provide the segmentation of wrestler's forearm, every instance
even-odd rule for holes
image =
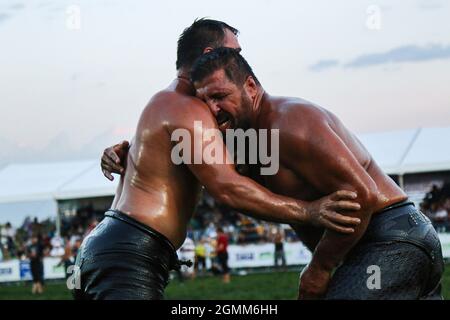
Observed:
[[[234,178],[232,182],[226,183],[222,183],[220,189],[216,192],[211,193],[221,202],[241,212],[259,219],[274,222],[288,224],[306,222],[307,217],[306,210],[306,202],[275,194],[247,177],[241,176]]]
[[[358,242],[364,234],[370,221],[370,218],[373,212],[370,208],[364,208],[359,211],[357,216],[361,219],[361,223],[355,228],[355,232],[350,234],[340,234],[330,230],[325,231],[314,252],[311,262],[311,267],[316,267],[321,269],[330,271],[330,272],[342,262],[347,254]]]

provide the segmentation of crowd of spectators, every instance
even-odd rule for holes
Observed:
[[[35,245],[38,245],[43,257],[61,257],[67,254],[67,248],[71,248],[72,261],[76,255],[77,251],[81,244],[82,240],[98,223],[102,218],[99,213],[93,210],[91,205],[80,209],[67,216],[63,215],[61,222],[61,230],[60,235],[56,235],[56,224],[54,220],[48,219],[39,222],[37,218],[32,219],[27,216],[21,226],[15,228],[8,222],[2,226],[0,224],[0,260],[18,259],[23,260],[33,258]]]
[[[104,210],[94,210],[93,205],[89,205],[62,214],[60,235],[57,235],[55,221],[50,219],[40,221],[27,217],[21,226],[14,228],[9,222],[0,227],[0,261],[14,258],[21,259],[29,259],[33,236],[37,237],[39,243],[42,248],[43,256],[61,257],[69,245],[72,249],[74,256],[82,240],[98,223],[103,218]],[[212,197],[204,193],[189,224],[188,235],[196,244],[208,242],[216,238],[217,227],[221,227],[228,238],[230,244],[243,244],[272,242],[276,224],[260,221],[239,213],[229,208],[216,203]],[[450,232],[450,183],[444,183],[441,188],[434,184],[430,191],[425,196],[420,206],[422,211],[429,217],[438,232]],[[298,241],[296,234],[288,227],[284,232],[284,242]]]
[[[433,225],[438,232],[450,232],[450,221],[449,217],[450,211],[450,183],[446,183],[441,187],[436,186],[438,185],[433,185],[430,191],[426,193],[424,198],[420,205],[421,207],[421,211],[429,217],[433,224]]]
[[[190,232],[190,236],[196,243],[203,239],[210,239],[216,237],[216,231],[217,227],[221,227],[228,236],[230,244],[244,244],[272,242],[274,229],[278,225],[263,221],[257,220],[245,215],[239,213],[227,207],[216,203],[212,197],[205,193],[198,205],[196,212],[191,220],[189,228]],[[299,240],[293,230],[287,228],[285,236],[286,241],[290,242]]]
[[[226,260],[220,252],[219,237],[226,238],[227,244],[238,244],[242,245],[269,242],[275,244],[274,265],[286,267],[286,259],[283,247],[284,242],[298,241],[298,237],[291,228],[284,228],[279,225],[257,220],[216,203],[213,198],[205,192],[202,197],[189,224],[186,242],[179,251],[180,255],[194,262],[194,268],[185,268],[183,274],[179,273],[182,280],[188,273],[192,277],[204,273],[223,274],[225,283],[230,281]],[[33,281],[33,293],[42,293],[43,283],[43,265],[42,261],[44,257],[57,257],[61,259],[60,265],[64,265],[66,269],[74,263],[77,252],[84,238],[103,219],[104,211],[108,208],[96,209],[90,204],[74,210],[68,210],[61,214],[60,227],[60,235],[56,234],[56,220],[47,219],[39,222],[37,218],[27,217],[21,226],[16,228],[9,223],[0,226],[0,261],[12,259],[29,260]],[[450,182],[441,186],[433,185],[420,204],[421,211],[428,216],[438,232],[450,232]]]
[[[25,259],[30,255],[29,251],[33,244],[33,239],[36,237],[44,255],[49,255],[53,247],[52,244],[52,240],[55,235],[55,225],[49,220],[39,222],[37,218],[32,219],[27,217],[19,228],[14,228],[8,221],[1,229],[1,239],[0,243],[2,256],[4,260],[16,258],[21,259]]]
[[[63,213],[61,217],[60,235],[56,234],[56,221],[49,219],[40,222],[36,219],[26,218],[22,225],[16,228],[7,223],[0,227],[1,240],[0,245],[0,260],[17,259],[29,259],[33,236],[37,236],[44,257],[62,257],[68,245],[72,248],[74,257],[82,240],[98,223],[103,218],[104,210],[95,210],[90,204],[75,210],[70,210]],[[273,238],[273,231],[276,225],[254,219],[234,211],[227,207],[217,204],[212,197],[205,193],[202,197],[190,222],[188,229],[188,235],[196,244],[202,242],[209,242],[217,237],[217,228],[221,227],[228,238],[230,244],[245,244],[271,242]],[[288,242],[297,240],[296,234],[288,229],[285,234],[285,238]]]

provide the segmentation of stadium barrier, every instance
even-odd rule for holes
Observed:
[[[25,281],[32,280],[29,260],[21,260],[16,259],[7,261],[3,262],[0,262],[0,282],[6,282]],[[43,262],[44,264],[44,279],[61,279],[65,278],[65,274],[64,265],[58,266],[58,265],[62,258],[49,257],[45,257]]]
[[[265,244],[234,245],[228,245],[228,254],[229,258],[228,263],[230,268],[242,268],[261,267],[274,266],[274,243],[267,243]],[[287,265],[298,265],[307,264],[311,259],[311,252],[300,242],[294,242],[292,243],[284,243],[284,249]]]
[[[228,261],[229,267],[233,269],[259,267],[267,267],[274,266],[274,243],[266,243],[264,244],[234,245],[228,245],[229,260]],[[15,259],[2,262],[0,262],[0,282],[10,282],[31,280],[31,275],[29,261]],[[300,242],[284,243],[284,246],[287,265],[304,265],[310,262],[311,256],[311,252]],[[64,269],[64,265],[58,266],[61,258],[47,257],[44,260],[44,279],[61,279],[65,278]],[[439,234],[442,246],[444,258],[450,259],[450,234]]]

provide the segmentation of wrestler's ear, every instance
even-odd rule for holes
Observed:
[[[203,54],[204,54],[208,53],[214,50],[212,47],[207,47],[203,50]]]
[[[253,77],[252,76],[248,76],[244,83],[244,89],[249,97],[252,99],[253,99],[256,97],[257,93],[257,85]]]

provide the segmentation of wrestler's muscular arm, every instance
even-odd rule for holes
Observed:
[[[349,251],[360,239],[365,232],[378,200],[378,193],[376,184],[356,158],[352,152],[332,128],[329,118],[320,114],[320,112],[308,112],[303,120],[309,125],[300,128],[297,121],[286,121],[278,124],[280,128],[280,153],[281,161],[300,176],[306,180],[316,188],[326,194],[341,189],[352,190],[356,192],[358,196],[356,200],[360,203],[361,207],[359,211],[348,211],[346,215],[361,218],[361,223],[355,229],[354,233],[346,235],[339,234],[329,230],[325,231],[313,254],[312,260],[302,275],[300,282],[300,296],[304,285],[303,297],[317,297],[323,294],[332,271],[344,258]]]
[[[233,164],[224,159],[230,159],[227,149],[219,135],[214,138],[205,135],[213,129],[218,130],[216,121],[205,104],[199,100],[192,98],[189,106],[182,107],[187,111],[179,112],[173,123],[167,125],[170,136],[175,129],[184,129],[189,132],[191,139],[191,161],[188,167],[215,199],[237,210],[251,215],[259,219],[284,223],[313,223],[316,218],[320,216],[320,212],[314,212],[313,206],[318,204],[302,201],[275,194],[248,178],[237,173]],[[198,164],[194,163],[196,151],[204,151],[207,147],[211,150],[221,150],[224,156],[222,164],[207,163],[206,159],[202,158],[202,154],[196,156],[203,161]],[[322,217],[320,223],[328,227],[341,232],[349,232],[351,228],[343,228]],[[195,144],[192,137],[203,137],[201,142],[202,148],[195,148]],[[336,205],[333,200],[328,199],[328,205]],[[358,219],[353,219],[347,223],[359,223]],[[201,126],[194,125],[201,120]],[[325,200],[320,205],[325,205]],[[348,207],[354,207],[355,203]]]

